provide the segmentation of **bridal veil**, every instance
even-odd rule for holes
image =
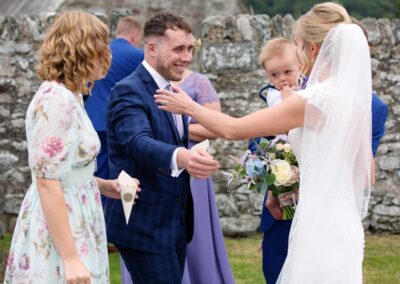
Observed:
[[[362,283],[362,265],[364,242],[364,234],[361,221],[367,212],[370,189],[371,137],[371,97],[372,91],[370,59],[368,43],[360,27],[353,24],[339,24],[328,33],[321,47],[307,84],[307,88],[297,93],[306,101],[305,121],[298,140],[290,143],[299,143],[300,171],[301,176],[300,191],[300,201],[293,221],[290,235],[288,256],[280,275],[278,282],[283,284],[294,283],[308,284],[339,283]]]

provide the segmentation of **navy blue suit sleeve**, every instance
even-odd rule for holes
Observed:
[[[146,101],[147,93],[143,94],[134,91],[129,85],[123,84],[117,84],[114,88],[112,94],[112,98],[109,103],[109,120],[121,145],[126,153],[132,160],[134,159],[136,164],[140,165],[150,171],[156,170],[159,168],[170,169],[171,160],[173,153],[177,146],[159,141],[154,138],[149,119],[150,113],[150,100]]]
[[[385,123],[387,118],[388,112],[388,108],[386,105],[377,95],[373,94],[372,107],[372,148],[373,154],[375,157],[379,144],[380,140],[384,134],[385,132]]]
[[[257,150],[256,145],[258,143],[259,143],[261,138],[253,138],[255,139],[250,139],[249,142],[248,149],[253,153]]]

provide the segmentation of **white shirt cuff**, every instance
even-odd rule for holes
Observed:
[[[179,177],[179,175],[186,169],[178,169],[177,160],[177,154],[180,149],[182,149],[182,147],[179,147],[178,149],[177,147],[173,153],[173,156],[172,156],[170,168],[171,168],[171,176],[174,177]]]

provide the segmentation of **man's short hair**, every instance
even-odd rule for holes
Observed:
[[[278,37],[279,38],[275,38],[268,41],[262,46],[259,57],[259,62],[264,68],[265,66],[264,65],[265,61],[272,59],[270,58],[278,57],[282,56],[289,47],[293,47],[294,46],[292,42],[286,38]]]
[[[142,26],[138,20],[135,17],[131,16],[127,16],[120,18],[117,25],[116,32],[117,35],[127,34],[133,31],[137,31],[141,33],[142,31]]]
[[[148,36],[160,36],[164,35],[166,30],[169,29],[178,30],[182,30],[191,35],[193,29],[191,24],[187,20],[181,16],[168,12],[158,12],[148,19],[145,24],[144,29],[144,36],[145,40]]]

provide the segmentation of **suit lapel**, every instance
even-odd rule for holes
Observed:
[[[136,71],[139,77],[143,82],[147,90],[152,97],[156,94],[156,90],[160,88],[158,86],[150,74],[143,65],[144,64],[140,64],[137,68]],[[175,125],[175,123],[171,113],[166,111],[160,110],[164,114],[168,122],[168,123],[172,130],[177,143],[179,143],[180,139],[178,131]],[[186,129],[185,132],[186,134]]]

